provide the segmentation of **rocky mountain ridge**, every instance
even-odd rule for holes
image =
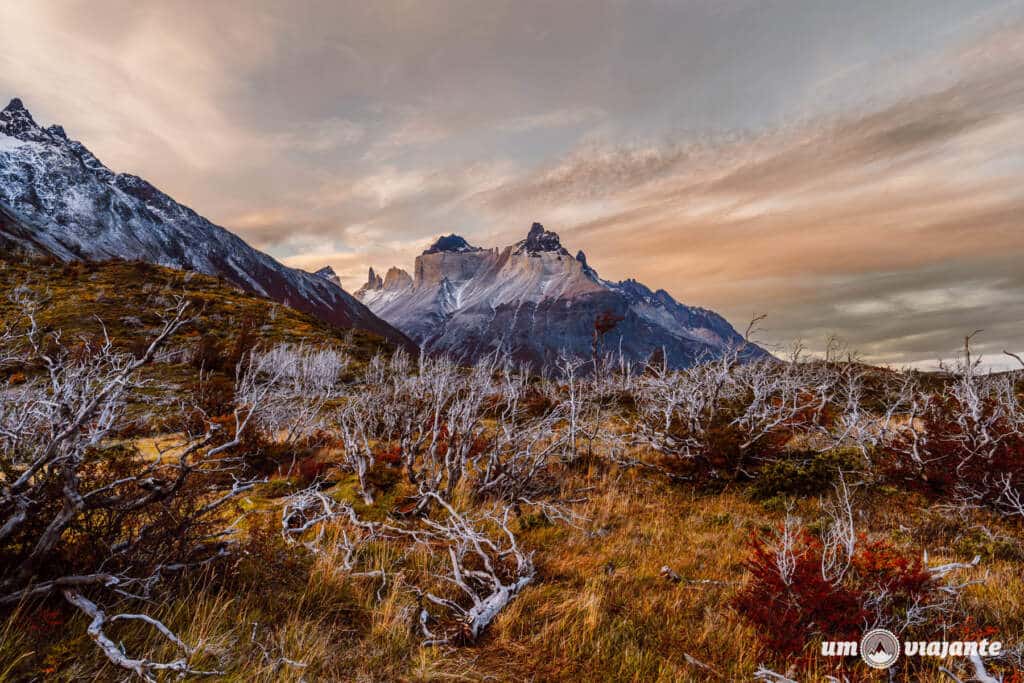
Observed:
[[[405,348],[415,348],[406,336],[382,320],[340,286],[340,281],[290,268],[245,243],[242,239],[180,204],[140,177],[107,169],[83,144],[69,138],[61,126],[40,127],[17,97],[0,112],[0,245],[7,250],[50,256],[63,260],[136,260],[219,276],[243,289],[293,307],[340,327],[355,327],[374,332]]]
[[[552,365],[561,353],[586,358],[592,354],[595,328],[599,320],[616,322],[602,339],[604,348],[639,363],[662,351],[670,365],[680,367],[717,356],[729,348],[742,348],[743,355],[756,358],[767,353],[747,343],[725,319],[710,310],[682,305],[663,290],[653,291],[633,279],[613,283],[601,278],[581,250],[573,258],[557,234],[534,222],[524,239],[502,249],[475,247],[458,235],[443,236],[416,258],[412,276],[400,268],[391,268],[384,279],[371,268],[367,282],[354,294],[373,311],[411,337],[427,351],[447,353],[464,361],[472,361],[500,349],[538,368]]]

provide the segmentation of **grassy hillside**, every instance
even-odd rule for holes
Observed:
[[[0,319],[11,326],[24,322],[25,308],[21,300],[30,300],[39,306],[38,324],[43,329],[60,331],[66,343],[101,343],[104,332],[118,349],[138,352],[160,326],[161,317],[181,298],[188,302],[187,322],[169,344],[180,352],[180,363],[161,363],[152,367],[164,382],[178,385],[198,378],[199,369],[219,375],[234,375],[234,365],[248,349],[283,344],[342,344],[358,366],[379,352],[389,353],[390,345],[375,334],[359,329],[342,330],[294,309],[242,291],[220,278],[138,262],[113,261],[64,263],[42,259],[0,260]]]
[[[178,296],[189,300],[194,321],[182,330],[187,335],[209,333],[229,347],[244,332],[249,332],[263,344],[338,341],[350,344],[353,355],[364,361],[382,348],[383,340],[374,334],[361,330],[341,330],[281,304],[243,292],[221,279],[193,272],[181,271],[141,262],[112,261],[63,263],[43,260],[0,260],[0,290],[8,295],[23,289],[47,304],[40,322],[69,336],[91,337],[101,332],[100,320],[115,343],[131,346],[155,327],[157,314]],[[0,301],[0,315],[5,321],[19,315],[19,307],[5,295]]]
[[[795,659],[778,655],[734,606],[733,597],[750,577],[746,568],[751,534],[766,533],[784,523],[786,503],[813,523],[822,524],[816,498],[758,500],[742,489],[710,493],[614,467],[597,466],[554,471],[566,497],[587,497],[576,509],[581,527],[548,522],[536,514],[520,521],[520,544],[534,550],[538,577],[476,643],[459,647],[426,648],[413,626],[419,603],[402,581],[436,568],[439,560],[419,554],[406,557],[383,545],[368,552],[366,566],[387,568],[389,583],[373,577],[347,577],[336,554],[314,555],[278,542],[271,487],[250,498],[250,509],[261,509],[250,527],[260,533],[235,562],[230,580],[201,574],[178,587],[176,598],[155,612],[187,642],[204,644],[200,664],[228,671],[220,680],[447,681],[664,681],[749,680],[761,664],[801,681],[821,681],[834,664],[812,654]],[[861,530],[874,539],[888,539],[915,555],[928,548],[934,562],[965,561],[980,553],[983,568],[962,578],[986,580],[968,589],[962,608],[966,621],[962,633],[991,632],[1007,643],[1018,643],[1024,634],[1024,581],[1021,574],[1024,552],[1019,525],[1004,523],[987,514],[950,515],[923,498],[890,489],[867,493],[861,502]],[[32,652],[16,669],[26,674],[45,672],[55,680],[116,679],[121,673],[104,660],[84,633],[86,622],[76,615],[28,607],[8,619],[0,667]],[[174,652],[152,634],[144,638],[126,629],[130,650],[168,659]],[[385,517],[394,502],[413,491],[399,484],[363,515]],[[901,681],[943,681],[933,662],[896,678]],[[843,669],[850,680],[887,680],[854,661]],[[329,493],[352,498],[352,481],[343,478]],[[665,565],[682,578],[677,581],[664,577]],[[282,657],[308,665],[300,668],[281,663]]]

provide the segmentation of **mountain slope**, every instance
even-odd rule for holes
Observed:
[[[113,173],[79,142],[69,139],[60,125],[41,129],[17,98],[0,112],[0,247],[56,257],[64,261],[117,259],[136,260],[223,277],[244,290],[281,302],[340,327],[365,329],[407,348],[413,348],[407,337],[384,322],[332,280],[287,267],[184,206],[137,176]]]
[[[469,362],[500,348],[537,367],[553,364],[562,350],[577,357],[590,357],[597,320],[618,321],[604,339],[604,347],[633,361],[643,361],[662,349],[670,366],[684,367],[701,359],[718,356],[728,347],[744,346],[744,340],[726,320],[714,312],[677,303],[664,289],[654,292],[632,279],[618,283],[602,280],[580,251],[575,258],[563,247],[557,234],[535,222],[524,240],[500,250],[474,247],[455,234],[443,237],[416,259],[414,275],[393,267],[383,279],[371,269],[368,281],[355,295],[375,312],[430,351],[444,352]],[[766,353],[752,344],[744,347],[744,355],[759,356]]]

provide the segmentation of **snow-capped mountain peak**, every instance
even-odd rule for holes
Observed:
[[[40,127],[17,97],[0,112],[0,247],[69,260],[101,260],[113,258],[143,261],[220,276],[240,287],[302,310],[338,326],[367,328],[403,346],[412,347],[407,338],[375,315],[338,285],[320,276],[287,267],[179,203],[137,175],[115,173],[102,164],[83,144],[68,137],[61,126]]]
[[[443,237],[416,259],[413,277],[394,267],[383,280],[371,268],[369,280],[355,295],[372,309],[430,351],[444,352],[470,362],[500,348],[537,367],[549,364],[563,351],[585,357],[591,353],[595,320],[608,312],[621,321],[606,341],[633,361],[645,361],[655,350],[664,349],[670,364],[681,366],[719,354],[728,346],[743,344],[743,340],[723,318],[707,310],[681,305],[661,289],[656,293],[634,280],[611,282],[600,279],[581,250],[574,259],[561,243],[559,235],[534,222],[525,239],[503,249],[481,249],[454,235]],[[764,353],[751,346],[749,356]]]
[[[49,134],[38,126],[30,113],[19,98],[13,98],[10,102],[0,113],[0,134],[26,142],[42,142],[48,138]]]
[[[546,230],[542,224],[534,222],[529,231],[526,238],[515,245],[513,253],[518,255],[525,253],[532,255],[548,252],[569,256],[569,252],[563,247],[557,233]]]
[[[314,274],[327,280],[335,284],[339,287],[342,287],[340,278],[331,266],[327,265],[316,271]]]

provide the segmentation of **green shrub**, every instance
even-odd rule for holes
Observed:
[[[831,490],[840,470],[847,471],[858,469],[861,465],[860,453],[849,448],[818,453],[794,453],[791,457],[775,460],[763,466],[752,484],[752,496],[763,501],[781,495],[796,496],[808,496],[817,495]]]

